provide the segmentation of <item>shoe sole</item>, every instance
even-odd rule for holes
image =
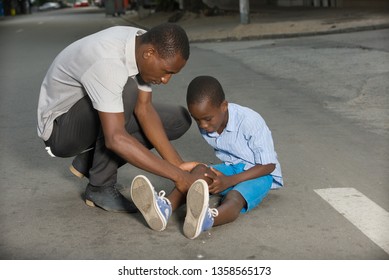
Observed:
[[[193,239],[199,236],[202,230],[201,226],[202,226],[207,211],[209,200],[209,195],[208,184],[204,180],[200,179],[193,183],[189,190],[187,194],[187,211],[183,228],[184,235],[189,239]]]
[[[69,167],[70,172],[77,177],[81,179],[85,177],[85,175],[80,172],[72,165]]]
[[[109,212],[118,213],[136,213],[136,211],[120,210],[114,209],[107,207],[101,206],[96,204],[92,201],[87,199],[85,199],[85,204],[90,207],[93,207],[102,209]]]
[[[149,180],[143,175],[137,175],[133,180],[131,187],[131,197],[133,202],[141,213],[146,221],[150,228],[156,231],[163,231],[166,227],[167,223],[160,210],[157,204],[153,187]]]
[[[90,207],[93,207],[102,209],[108,212],[119,213],[136,213],[136,211],[119,210],[115,209],[114,209],[107,207],[100,206],[94,203],[93,201],[89,200],[85,200],[85,204]]]
[[[96,206],[93,201],[89,200],[86,199],[85,202],[87,206],[92,207],[96,207]]]

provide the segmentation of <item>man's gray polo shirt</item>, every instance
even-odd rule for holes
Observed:
[[[94,109],[105,112],[123,112],[122,91],[129,77],[135,78],[138,72],[135,56],[135,37],[145,32],[141,29],[130,27],[118,26],[109,28],[76,41],[64,49],[55,59],[49,69],[42,83],[38,106],[38,136],[46,141],[50,137],[53,127],[53,121],[59,116],[65,113],[78,101],[86,95],[90,96]],[[151,86],[138,84],[138,88],[144,91],[151,91]]]

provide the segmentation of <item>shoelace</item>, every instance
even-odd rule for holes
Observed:
[[[168,205],[171,205],[170,201],[165,197],[166,194],[164,190],[161,190],[158,194],[159,198],[160,198],[165,201]]]
[[[217,209],[215,208],[209,208],[209,211],[208,211],[211,217],[217,217],[218,215],[219,214]]]

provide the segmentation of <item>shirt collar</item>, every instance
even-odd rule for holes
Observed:
[[[226,126],[224,130],[231,132],[237,130],[237,127],[236,122],[237,124],[236,115],[236,111],[234,106],[231,105],[233,104],[228,103],[228,121]]]
[[[147,31],[140,29],[136,29],[135,32],[130,32],[129,36],[127,40],[126,53],[125,52],[126,65],[129,72],[129,76],[133,76],[138,75],[139,71],[137,67],[135,51],[136,37],[141,35],[145,33]]]

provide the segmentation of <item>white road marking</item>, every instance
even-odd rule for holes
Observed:
[[[316,189],[315,192],[325,200],[341,214],[358,228],[369,238],[386,252],[389,254],[389,213],[384,209],[372,201],[360,192],[353,188],[330,188],[326,189]]]

